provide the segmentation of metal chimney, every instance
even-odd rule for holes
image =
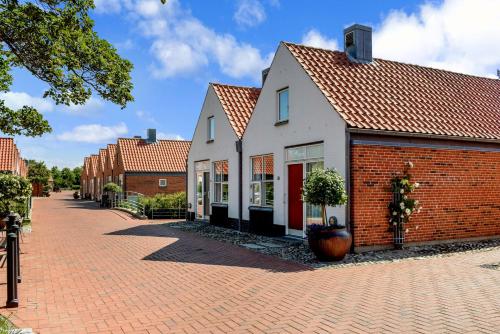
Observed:
[[[371,27],[355,24],[345,29],[344,30],[344,50],[348,57],[350,61],[354,62],[363,63],[369,63],[373,61],[372,54],[372,29]]]
[[[147,143],[155,143],[157,141],[156,134],[156,129],[147,129]]]

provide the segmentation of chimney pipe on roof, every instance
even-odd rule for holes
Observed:
[[[270,67],[267,68],[263,70],[262,71],[262,85],[263,87],[264,83],[267,78],[268,74],[270,70]]]
[[[358,24],[355,24],[345,29],[344,30],[344,50],[348,57],[350,61],[360,63],[369,63],[373,61],[372,54],[372,28]]]
[[[147,129],[147,140],[146,138],[147,143],[155,143],[157,141],[156,134],[156,129]]]

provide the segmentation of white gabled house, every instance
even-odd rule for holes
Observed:
[[[304,237],[308,225],[320,222],[320,208],[302,202],[302,185],[310,171],[315,167],[336,169],[345,180],[349,200],[346,206],[327,209],[327,216],[334,216],[352,232],[355,250],[391,247],[393,241],[388,206],[394,199],[391,189],[392,178],[402,174],[406,166],[415,166],[410,172],[421,185],[411,196],[422,204],[423,210],[405,224],[405,241],[413,244],[451,240],[499,238],[500,231],[500,80],[480,77],[381,59],[371,57],[371,28],[355,24],[344,30],[344,51],[335,51],[281,42],[270,68],[263,71],[263,85],[262,90],[211,84],[196,129],[189,156],[188,197],[192,213],[199,219],[210,219],[211,223],[242,228],[260,234]]]
[[[187,196],[191,218],[201,220],[209,220],[216,225],[230,226],[239,220],[242,213],[240,191],[241,139],[260,92],[259,88],[233,86],[211,83],[207,92],[193,137],[188,157],[188,173]]]
[[[321,213],[319,208],[301,202],[301,189],[307,173],[316,167],[335,168],[345,179],[346,175],[345,135],[346,131],[345,123],[338,114],[332,111],[332,106],[291,53],[286,44],[281,42],[265,79],[262,90],[254,111],[247,127],[243,141],[243,207],[250,210],[244,210],[243,219],[250,221],[250,229],[273,234],[285,234],[304,237],[306,224],[321,221]],[[326,210],[329,215],[334,215],[341,221],[345,221],[345,207]]]

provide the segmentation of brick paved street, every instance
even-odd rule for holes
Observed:
[[[22,266],[23,282],[20,286],[20,308],[16,310],[2,308],[1,313],[9,316],[19,326],[34,328],[37,333],[314,333],[350,332],[439,333],[471,332],[498,333],[500,329],[500,271],[479,266],[500,261],[500,250],[431,259],[312,271],[306,267],[191,234],[129,218],[124,213],[97,209],[94,203],[73,200],[70,193],[54,194],[50,199],[35,199],[33,233],[25,235],[22,247]],[[0,296],[2,305],[6,301],[5,271],[4,267],[0,272]]]

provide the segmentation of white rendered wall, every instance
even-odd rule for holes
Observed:
[[[232,127],[212,86],[210,85],[207,92],[193,137],[188,157],[188,201],[191,205],[190,212],[195,212],[196,208],[196,203],[195,198],[196,194],[195,169],[195,161],[210,160],[210,194],[211,204],[213,201],[213,168],[212,164],[214,161],[227,160],[229,165],[229,179],[228,183],[229,189],[228,214],[229,218],[238,218],[238,170],[238,156],[235,143],[238,139]],[[207,119],[211,116],[215,116],[215,139],[212,143],[207,143],[208,135],[208,125]]]
[[[281,44],[272,63],[271,68],[243,138],[243,219],[249,219],[250,175],[250,156],[273,153],[274,157],[274,224],[281,225],[287,225],[288,204],[287,199],[287,175],[284,155],[286,146],[302,144],[320,141],[324,141],[324,168],[334,168],[346,179],[346,162],[345,123],[290,52],[285,45]],[[289,86],[289,123],[284,125],[275,126],[277,119],[277,91]],[[340,222],[346,222],[346,211],[344,207],[327,208],[327,215],[336,215]]]

